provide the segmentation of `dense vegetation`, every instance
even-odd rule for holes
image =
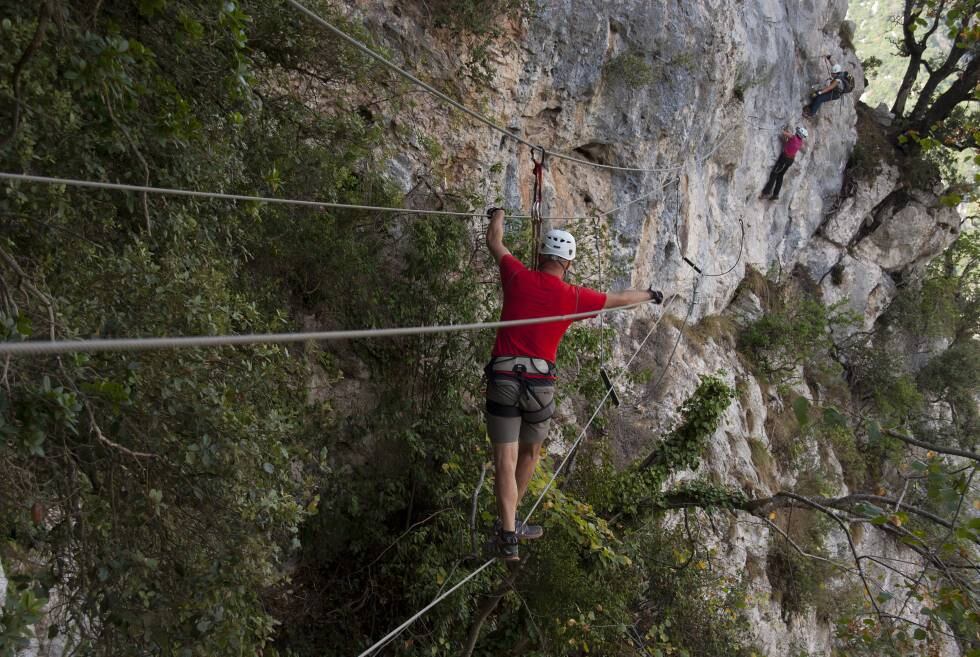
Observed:
[[[77,655],[354,655],[482,562],[493,512],[487,443],[480,414],[480,369],[492,335],[463,333],[393,341],[8,359],[0,366],[0,564],[11,582],[0,618],[0,655],[11,655],[35,633]],[[387,648],[398,655],[754,655],[745,581],[724,572],[708,536],[735,511],[774,528],[771,573],[788,620],[811,609],[841,624],[856,650],[898,650],[933,638],[872,615],[867,599],[819,587],[836,566],[813,564],[794,545],[829,560],[830,519],[812,505],[824,502],[885,529],[915,522],[906,512],[827,498],[838,482],[796,444],[829,444],[854,490],[894,481],[896,464],[908,463],[908,504],[943,514],[971,491],[971,472],[938,456],[905,459],[905,430],[942,449],[972,449],[976,428],[976,245],[965,237],[920,287],[909,287],[894,321],[935,323],[910,334],[943,336],[952,348],[926,367],[900,362],[881,380],[880,353],[896,359],[894,337],[885,329],[840,354],[828,333],[852,320],[807,295],[772,296],[768,315],[741,334],[743,356],[787,403],[773,452],[808,477],[782,496],[754,500],[700,476],[677,485],[672,475],[696,466],[736,392],[728,374],[705,375],[643,459],[616,468],[603,420],[536,515],[548,531],[514,573],[495,563],[449,603],[439,606]],[[9,133],[0,136],[0,169],[99,180],[377,205],[435,204],[444,199],[402,195],[385,183],[379,166],[394,145],[437,155],[438,145],[398,117],[407,100],[397,82],[280,3],[170,0],[0,1],[0,109]],[[227,333],[475,321],[494,315],[495,276],[474,226],[440,217],[407,217],[3,182],[0,209],[0,329],[4,340]],[[601,398],[594,347],[609,336],[578,326],[566,339],[561,406],[581,416]],[[411,3],[436,29],[462,30],[479,42],[493,37],[495,19],[528,11],[526,2]],[[912,587],[959,636],[972,637],[978,621],[969,585],[929,573],[928,588]],[[945,538],[927,524],[909,531],[943,559],[977,538],[969,523]],[[837,397],[797,400],[798,376]],[[318,1],[310,6],[368,42],[371,37]],[[953,424],[936,426],[925,413],[947,403]],[[524,250],[529,227],[514,224],[507,238]],[[466,76],[486,73],[485,58],[461,62]],[[463,188],[449,207],[465,208],[473,193]],[[853,378],[859,405],[840,382],[842,372]],[[638,83],[627,61],[618,63],[625,80]]]
[[[0,382],[0,562],[11,583],[0,620],[0,654],[9,655],[36,633],[78,655],[354,654],[466,571],[479,558],[492,504],[488,480],[479,492],[477,523],[471,527],[470,501],[488,456],[479,410],[479,369],[491,335],[455,335],[321,347],[250,347],[6,360]],[[294,12],[280,5],[168,1],[61,3],[3,3],[0,48],[0,105],[10,126],[0,156],[2,170],[183,188],[384,205],[407,202],[387,186],[372,165],[385,152],[380,121],[398,107],[387,97],[397,83],[321,34]],[[495,290],[479,237],[462,222],[114,192],[5,182],[0,207],[0,323],[6,340],[280,331],[305,326],[398,325],[472,320],[487,316]],[[521,584],[497,595],[492,629],[478,621],[484,594],[509,582],[496,566],[473,583],[471,594],[436,610],[396,644],[401,654],[457,654],[470,636],[482,655],[522,641],[554,655],[608,645],[628,654],[644,644],[738,652],[747,630],[729,610],[740,589],[719,593],[706,565],[683,575],[690,585],[640,613],[638,591],[672,583],[670,535],[644,528],[641,541],[623,541],[588,503],[591,494],[611,516],[624,510],[600,483],[606,466],[551,494],[540,515],[550,534],[530,560]],[[621,475],[654,503],[672,468],[692,465],[731,395],[719,380],[708,379],[684,409],[688,418],[656,464]],[[561,364],[580,403],[597,401],[596,363],[588,357]],[[569,335],[571,345],[595,346],[600,336],[585,327]],[[408,144],[415,135],[394,118],[394,136]]]
[[[980,389],[980,362],[977,345],[978,233],[966,231],[943,256],[932,263],[923,278],[904,285],[889,310],[870,331],[861,331],[859,319],[820,302],[814,285],[801,271],[779,284],[755,282],[765,301],[766,313],[740,330],[739,344],[749,365],[769,384],[785,410],[766,421],[772,457],[797,476],[795,485],[766,498],[733,501],[733,506],[767,517],[774,534],[768,565],[770,579],[780,594],[784,619],[813,608],[819,617],[836,621],[844,654],[892,655],[931,654],[936,641],[955,637],[966,655],[980,654],[976,634],[980,621],[980,608],[974,592],[977,584],[976,550],[979,525],[970,512],[976,503],[977,394]],[[914,574],[872,548],[858,546],[869,531],[899,542],[923,560]],[[902,615],[913,599],[923,606],[925,615],[942,623],[921,623]],[[753,457],[765,472],[769,455],[754,447]],[[901,599],[900,612],[888,604]]]

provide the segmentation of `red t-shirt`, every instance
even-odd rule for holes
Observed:
[[[803,139],[797,135],[794,135],[786,140],[783,149],[783,154],[790,159],[794,158],[801,148],[803,144]]]
[[[552,275],[528,269],[513,255],[508,254],[500,260],[500,271],[504,297],[501,321],[524,319],[598,311],[606,304],[606,294],[588,288],[571,285]],[[491,356],[522,356],[546,359],[554,364],[559,343],[573,320],[565,320],[545,323],[499,328]]]

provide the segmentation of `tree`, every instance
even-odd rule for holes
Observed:
[[[906,129],[915,129],[924,134],[934,125],[948,118],[959,105],[977,100],[977,84],[980,79],[980,59],[977,54],[979,32],[977,14],[978,0],[905,0],[901,18],[902,40],[896,43],[900,55],[910,59],[892,109],[894,115],[907,118]],[[926,56],[927,47],[942,26],[951,44],[945,57],[930,61]],[[928,73],[912,111],[906,115],[906,106],[923,70]],[[953,141],[948,145],[960,149],[974,147],[977,141],[970,134],[968,141]]]
[[[966,198],[974,196],[980,174],[975,174],[972,182],[964,182],[954,153],[972,150],[974,164],[980,164],[980,154],[975,153],[980,137],[980,113],[977,109],[980,97],[980,24],[978,0],[904,0],[902,13],[896,20],[902,27],[902,37],[894,42],[899,55],[909,60],[891,112],[896,116],[895,135],[900,144],[924,154],[939,167],[949,187],[943,199],[946,205],[957,205]],[[929,57],[929,50],[939,42],[939,55]],[[915,99],[910,111],[907,105]]]

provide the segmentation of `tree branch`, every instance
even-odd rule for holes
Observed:
[[[837,523],[846,536],[851,553],[857,567],[858,575],[862,582],[869,600],[876,613],[880,616],[881,611],[874,596],[871,592],[870,586],[861,564],[861,560],[858,554],[849,529],[845,523],[830,509],[803,496],[787,492],[779,493],[822,512]]]
[[[471,627],[463,653],[463,657],[472,657],[482,627],[492,613],[509,590],[513,587],[513,583],[525,563],[523,561],[507,575],[491,595],[480,604],[474,622]]]
[[[51,10],[50,3],[46,1],[42,3],[38,18],[38,23],[33,38],[15,65],[11,75],[10,81],[14,94],[14,112],[11,127],[7,134],[0,138],[0,149],[6,147],[14,137],[19,128],[21,105],[20,80],[22,72],[34,54],[41,46],[43,42],[46,28],[50,19]]]
[[[906,443],[939,453],[967,458],[975,461],[980,462],[980,454],[956,448],[937,445],[916,439],[910,436],[907,436],[890,429],[884,429],[883,433]]]
[[[126,455],[138,459],[154,459],[159,458],[158,455],[144,452],[133,451],[107,438],[102,432],[96,420],[90,404],[86,401],[84,403],[90,422],[91,427],[98,440],[105,445]]]
[[[102,98],[107,110],[109,116],[114,125],[120,130],[136,156],[140,162],[144,172],[144,186],[150,186],[150,171],[149,166],[141,151],[136,144],[129,131],[123,124],[116,119],[109,99],[107,93],[103,93]],[[148,195],[145,191],[141,193],[142,203],[146,227],[148,235],[152,234],[150,212],[149,214]]]

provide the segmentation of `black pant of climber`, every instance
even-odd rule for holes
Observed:
[[[838,90],[835,89],[821,94],[815,95],[804,111],[805,115],[815,117],[821,105],[830,100],[835,100],[840,97]]]
[[[793,163],[794,159],[786,156],[785,154],[781,153],[771,172],[767,182],[762,192],[762,196],[770,196],[774,200],[778,198],[782,183],[784,174]]]

